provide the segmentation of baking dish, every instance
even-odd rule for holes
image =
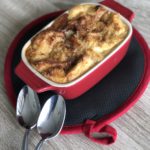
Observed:
[[[79,96],[85,92],[92,87],[104,77],[122,60],[126,53],[129,45],[132,34],[132,27],[130,23],[125,17],[129,18],[128,19],[132,18],[133,14],[132,12],[127,9],[126,10],[126,15],[123,11],[124,16],[126,17],[121,16],[121,19],[128,25],[129,29],[128,35],[127,36],[124,41],[115,48],[113,52],[112,52],[103,60],[95,66],[80,77],[73,81],[68,83],[63,84],[59,84],[51,81],[42,76],[41,74],[32,68],[28,62],[25,56],[25,50],[30,43],[31,38],[24,46],[22,50],[22,59],[18,65],[15,70],[16,74],[27,84],[36,91],[38,92],[42,92],[50,90],[52,90],[60,94],[66,98],[67,99],[72,99]],[[51,21],[47,26],[42,29],[42,30],[48,28],[52,23]],[[102,4],[96,3],[88,3],[89,4],[98,5],[102,5]],[[108,5],[107,0],[102,3],[106,5]],[[106,7],[109,11],[115,11],[110,8]],[[118,8],[117,9],[118,5],[113,9],[117,10]],[[81,3],[83,4],[81,5],[88,4],[86,3]],[[119,12],[121,13],[120,9],[119,7]]]

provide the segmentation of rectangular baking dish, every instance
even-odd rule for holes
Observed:
[[[92,87],[102,79],[122,60],[126,53],[129,45],[132,34],[132,27],[130,22],[125,17],[121,15],[121,19],[126,23],[129,29],[128,35],[127,36],[113,51],[100,62],[80,77],[73,81],[65,84],[56,83],[47,79],[38,72],[30,65],[25,56],[25,53],[26,49],[30,44],[32,38],[23,46],[21,55],[22,59],[18,65],[15,70],[16,74],[27,84],[38,93],[50,90],[52,90],[59,94],[63,96],[67,99],[71,99],[75,98],[79,96],[88,90]],[[101,5],[103,6],[110,11],[114,12],[114,10],[105,6],[106,5],[110,4],[104,1],[104,5],[98,3],[83,3],[80,5],[89,4],[97,5]],[[128,12],[127,17],[130,19],[133,15],[133,13],[127,11],[128,9],[124,7],[122,8]],[[49,27],[50,27],[53,22],[53,21],[46,26],[41,30],[39,32]],[[63,12],[67,14],[67,11]],[[117,9],[115,6],[115,10]]]

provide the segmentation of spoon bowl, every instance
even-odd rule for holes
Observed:
[[[28,146],[28,135],[30,131],[31,130],[35,127],[41,110],[39,99],[37,93],[32,90],[29,86],[25,85],[20,91],[18,95],[17,101],[16,114],[17,119],[19,123],[22,127],[26,128],[26,131],[23,140],[22,146],[22,150],[26,150],[28,149],[27,144]]]
[[[38,132],[41,136],[42,138],[36,147],[35,150],[39,150],[43,143],[45,141],[52,138],[56,137],[60,132],[63,126],[65,120],[66,112],[66,107],[65,102],[63,97],[59,95],[54,95],[47,100],[42,109],[37,122],[37,128]]]

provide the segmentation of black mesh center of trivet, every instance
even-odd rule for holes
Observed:
[[[139,83],[143,73],[144,67],[144,56],[139,44],[138,44],[137,40],[133,37],[127,54],[121,63],[108,75],[98,84],[93,88],[75,100],[71,101],[66,101],[67,109],[67,114],[66,118],[65,125],[73,125],[81,123],[85,120],[87,119],[91,119],[96,120],[102,117],[107,114],[111,113],[114,111],[123,104],[136,88]],[[13,86],[15,90],[16,94],[17,94],[20,89],[24,84],[14,73],[14,69],[17,64],[19,63],[20,59],[20,55],[21,49],[26,41],[50,21],[52,20],[51,15],[47,20],[43,21],[40,23],[33,26],[24,36],[18,44],[15,51],[13,60],[12,65],[12,76]],[[52,92],[48,92],[45,94],[40,95],[41,103],[43,103],[47,96],[48,98],[51,93]],[[27,74],[26,76],[29,78]]]

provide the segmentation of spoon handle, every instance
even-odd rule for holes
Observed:
[[[28,129],[26,129],[23,139],[22,144],[22,150],[28,150],[28,137],[30,130]]]
[[[40,150],[43,143],[43,142],[42,138],[37,145],[36,144],[35,150]]]

